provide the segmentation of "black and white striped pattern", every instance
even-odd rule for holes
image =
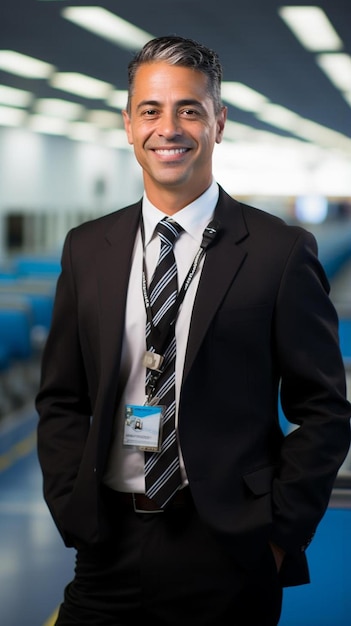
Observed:
[[[157,382],[155,395],[159,398],[159,404],[166,406],[163,423],[162,440],[162,447],[159,453],[145,453],[145,469],[146,495],[154,500],[161,508],[166,505],[180,485],[181,480],[180,475],[178,450],[175,427],[175,367],[176,343],[174,329],[164,354],[163,370]],[[164,333],[166,332],[165,323],[169,323],[169,309],[174,306],[178,291],[177,276],[177,269],[173,249],[174,242],[183,229],[170,218],[165,218],[156,227],[161,241],[160,256],[149,289],[149,295],[153,324],[157,329]],[[150,323],[146,327],[147,345],[148,350],[155,351],[154,346],[150,345]],[[150,372],[148,372],[146,385],[150,377]]]

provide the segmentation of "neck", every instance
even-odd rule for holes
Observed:
[[[161,211],[167,215],[173,215],[198,198],[208,189],[212,182],[212,177],[211,180],[204,185],[195,189],[170,189],[170,188],[150,186],[145,184],[145,192],[150,202]]]

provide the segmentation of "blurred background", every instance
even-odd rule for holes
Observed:
[[[127,98],[127,66],[135,51],[154,36],[174,34],[193,38],[218,51],[224,70],[222,98],[230,113],[223,142],[214,149],[214,171],[217,181],[234,197],[303,226],[315,234],[340,320],[340,339],[347,375],[349,398],[351,390],[351,0],[323,0],[314,5],[287,5],[271,0],[171,0],[83,2],[60,0],[2,0],[0,8],[0,585],[1,623],[5,626],[51,626],[65,585],[73,573],[74,555],[64,547],[43,503],[36,453],[34,398],[38,388],[41,355],[49,327],[63,241],[68,229],[82,222],[118,209],[139,199],[142,193],[141,172],[124,134],[121,113]],[[312,584],[305,587],[286,590],[281,626],[349,626],[351,617],[351,584],[348,574],[351,558],[351,460],[349,456],[340,470],[328,511],[309,550]],[[289,431],[283,414],[282,427]]]

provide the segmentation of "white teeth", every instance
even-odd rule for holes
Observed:
[[[161,155],[170,155],[181,154],[186,152],[186,149],[184,148],[180,148],[182,149],[159,149],[155,150],[156,152],[157,153]]]

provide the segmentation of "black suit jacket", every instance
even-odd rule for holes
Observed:
[[[283,584],[290,585],[309,581],[304,551],[326,509],[336,474],[349,448],[351,409],[346,399],[344,369],[338,342],[337,316],[328,296],[329,284],[318,260],[315,238],[300,227],[288,226],[278,218],[234,200],[221,189],[215,215],[220,222],[220,233],[207,252],[192,312],[179,408],[179,436],[190,487],[200,515],[236,560],[246,567],[254,563],[270,539],[288,551],[282,571]],[[53,517],[67,545],[91,544],[105,539],[110,531],[101,498],[101,483],[110,444],[113,421],[121,391],[120,366],[126,299],[133,248],[141,214],[141,202],[75,228],[67,236],[62,255],[62,272],[58,281],[52,324],[43,358],[41,387],[36,400],[39,414],[38,451],[44,477],[45,497]],[[278,393],[286,416],[296,427],[284,438],[278,418]]]

